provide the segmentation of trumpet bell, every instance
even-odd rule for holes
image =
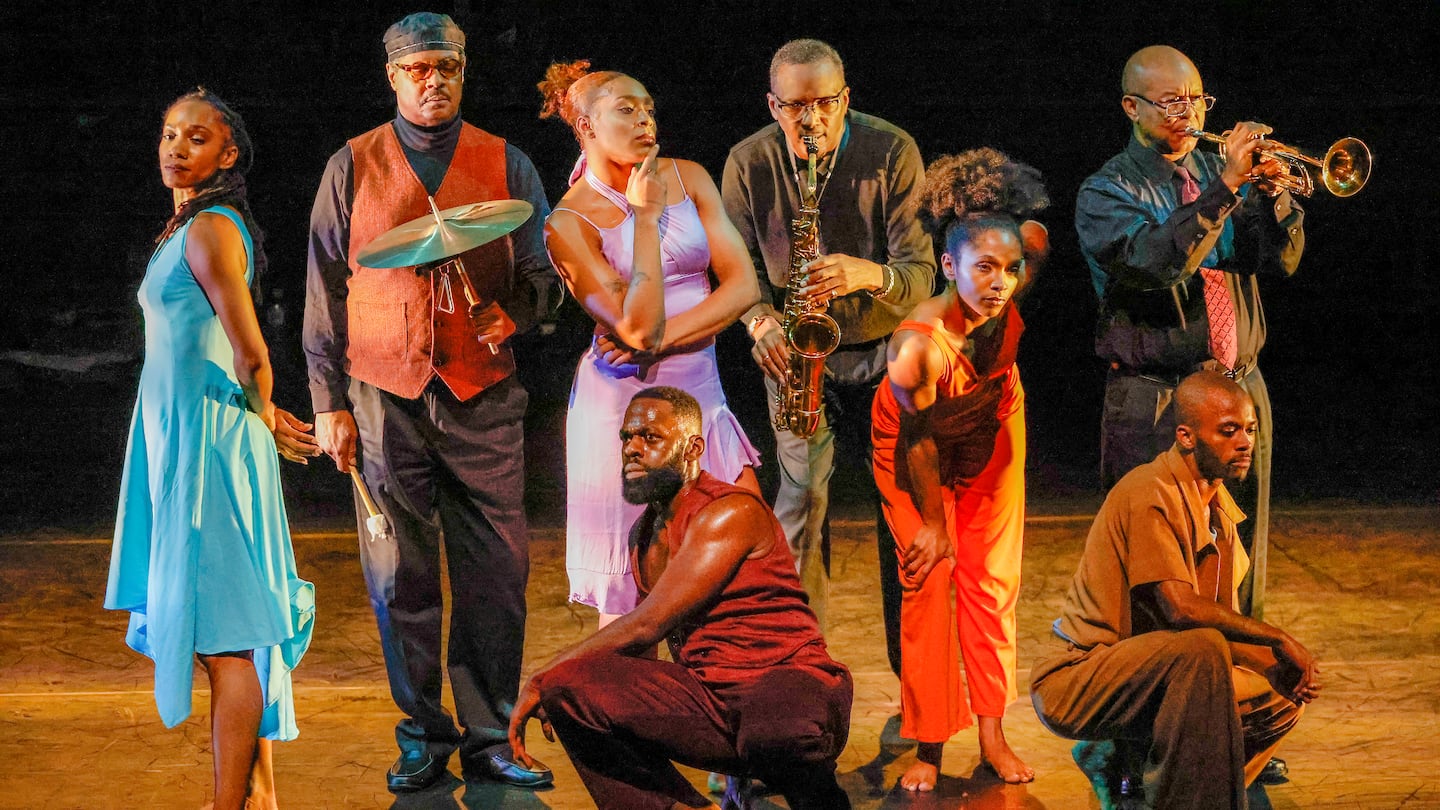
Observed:
[[[1357,138],[1347,137],[1338,141],[1329,148],[1322,162],[1321,173],[1322,184],[1335,196],[1342,197],[1352,196],[1363,188],[1371,173],[1372,159],[1370,151],[1364,142]]]

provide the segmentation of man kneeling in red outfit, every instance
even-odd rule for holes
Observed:
[[[760,496],[702,473],[699,463],[704,448],[700,407],[690,395],[676,388],[654,386],[631,399],[620,433],[625,500],[649,506],[631,531],[630,552],[641,600],[637,608],[561,654],[530,677],[511,716],[510,740],[519,761],[528,761],[523,730],[530,716],[539,718],[548,739],[555,730],[598,807],[630,810],[715,807],[676,770],[674,762],[712,771],[756,777],[784,796],[792,809],[851,807],[835,778],[836,759],[847,740],[853,687],[849,671],[829,656],[814,613],[808,608],[781,526]],[[647,657],[661,639],[668,641],[672,662]]]

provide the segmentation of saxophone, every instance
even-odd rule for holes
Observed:
[[[822,392],[825,358],[837,348],[840,338],[840,329],[834,319],[825,312],[828,304],[808,301],[799,294],[804,278],[802,267],[819,256],[818,201],[816,197],[818,138],[805,135],[803,139],[807,152],[807,168],[799,215],[791,221],[791,253],[782,328],[789,350],[790,360],[785,379],[778,385],[774,423],[776,430],[788,430],[798,437],[809,438],[818,427],[823,401]]]

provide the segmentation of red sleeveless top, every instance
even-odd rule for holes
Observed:
[[[955,349],[949,342],[936,335],[932,324],[906,320],[895,331],[912,331],[928,336],[940,351],[947,365],[937,381],[937,399],[931,407],[930,420],[939,455],[941,484],[959,486],[980,473],[988,461],[1001,421],[1019,408],[1024,398],[1015,359],[1024,324],[1013,303],[1000,315],[996,332],[977,344],[973,360]],[[872,408],[872,445],[877,458],[891,462],[887,467],[892,470],[899,431],[900,406],[892,390],[887,373],[878,388]]]
[[[765,557],[744,560],[733,579],[711,603],[699,607],[668,638],[672,659],[690,669],[758,669],[784,663],[839,667],[829,656],[815,616],[809,607],[782,529],[762,499],[752,492],[724,482],[702,471],[697,481],[681,494],[664,539],[671,559],[681,550],[691,519],[717,498],[737,494],[757,500],[770,516],[773,538],[771,550]],[[632,569],[642,601],[649,591],[641,577],[640,556],[654,537],[654,513],[647,508],[636,528],[637,543],[631,545]]]

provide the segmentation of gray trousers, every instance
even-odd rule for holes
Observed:
[[[1165,380],[1111,370],[1107,378],[1102,416],[1101,459],[1103,484],[1107,489],[1132,469],[1150,461],[1174,444],[1176,420],[1173,401],[1176,379]],[[1270,515],[1270,487],[1273,444],[1273,428],[1271,404],[1263,377],[1257,367],[1236,382],[1252,397],[1258,423],[1251,474],[1243,484],[1227,487],[1247,517],[1237,528],[1242,545],[1250,556],[1251,567],[1239,590],[1240,606],[1244,614],[1263,621]]]
[[[826,359],[825,403],[817,431],[808,438],[797,437],[789,431],[775,431],[780,484],[773,509],[784,530],[811,608],[825,629],[830,584],[830,557],[828,515],[830,481],[835,471],[837,446],[842,454],[872,469],[871,410],[876,389],[886,370],[886,342],[858,350],[840,347]],[[899,674],[898,630],[900,593],[894,540],[880,510],[878,492],[873,485],[873,473],[867,472],[867,491],[875,516],[887,642],[892,668]],[[776,410],[776,384],[766,376],[767,401],[772,427]]]

